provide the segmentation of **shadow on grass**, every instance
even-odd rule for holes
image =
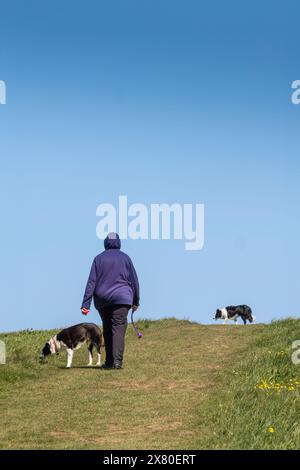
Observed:
[[[101,370],[101,367],[99,366],[73,366],[69,368],[68,368],[65,366],[58,366],[58,369],[72,370],[73,369],[82,369],[97,370]]]

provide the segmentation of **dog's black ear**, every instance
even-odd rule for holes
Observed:
[[[46,343],[42,351],[43,356],[47,356],[51,354],[51,351],[49,343]]]

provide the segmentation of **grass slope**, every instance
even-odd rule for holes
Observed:
[[[144,334],[143,340],[137,340],[131,328],[127,332],[125,369],[120,371],[102,371],[97,368],[86,368],[87,354],[84,347],[74,354],[73,369],[65,370],[66,354],[51,358],[44,366],[38,362],[38,354],[43,344],[55,331],[28,331],[0,335],[7,345],[7,365],[0,365],[0,447],[7,449],[162,449],[287,448],[300,448],[300,384],[300,367],[291,362],[292,342],[300,338],[300,321],[291,319],[273,323],[269,325],[241,326],[204,325],[171,319],[158,321],[141,321],[138,326]]]

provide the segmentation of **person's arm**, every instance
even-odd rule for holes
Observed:
[[[87,314],[89,313],[91,303],[96,285],[97,277],[96,261],[94,258],[90,272],[86,287],[82,304],[81,309],[82,313],[86,315]]]
[[[140,293],[138,277],[133,264],[131,260],[130,261],[130,272],[131,282],[133,290],[133,306],[137,307],[139,306],[140,298]]]

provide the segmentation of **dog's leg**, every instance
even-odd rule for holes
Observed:
[[[99,366],[101,365],[101,353],[97,353],[97,355],[98,359],[96,365]]]
[[[97,352],[97,361],[96,365],[99,366],[101,365],[101,345],[99,343],[95,344],[95,345]]]
[[[88,366],[92,366],[92,355],[89,349],[88,353],[89,355],[89,359]]]
[[[72,364],[72,362],[74,351],[72,349],[68,348],[67,351],[67,368],[70,368]]]
[[[90,343],[90,345],[88,347],[89,361],[88,366],[92,366],[92,362],[93,354],[92,355],[93,349],[93,343]]]

